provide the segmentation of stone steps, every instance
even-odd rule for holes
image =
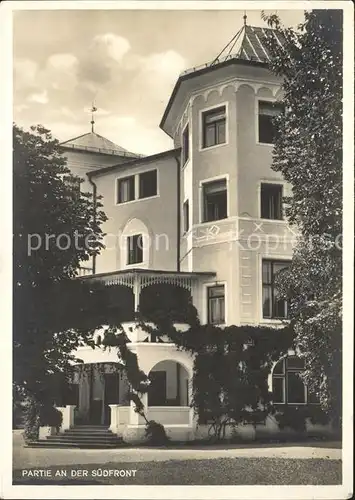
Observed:
[[[61,448],[97,448],[101,449],[110,448],[116,448],[124,446],[122,438],[113,433],[106,426],[95,426],[87,425],[85,426],[76,426],[72,428],[53,436],[47,436],[46,439],[41,439],[28,445],[30,447]]]

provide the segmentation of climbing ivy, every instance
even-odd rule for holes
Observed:
[[[249,422],[254,425],[258,422],[265,420],[267,415],[275,411],[272,405],[272,399],[268,389],[267,379],[273,364],[286,354],[292,345],[293,335],[292,325],[286,324],[280,327],[250,326],[230,326],[223,328],[212,325],[201,325],[196,310],[190,307],[190,326],[184,333],[178,330],[166,312],[158,311],[153,319],[153,325],[141,321],[139,326],[152,335],[167,336],[177,347],[190,353],[194,359],[192,390],[193,394],[191,403],[200,424],[209,423],[209,432],[215,440],[225,438],[226,426]]]

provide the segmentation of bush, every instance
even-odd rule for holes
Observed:
[[[167,444],[169,440],[168,436],[166,434],[165,429],[163,425],[155,421],[152,420],[147,422],[145,430],[145,435],[147,439],[148,444],[155,446],[163,446]]]
[[[40,423],[40,406],[38,402],[33,398],[29,397],[24,403],[24,416],[23,420],[24,428],[24,433],[23,433],[26,443],[37,440],[38,439]]]
[[[303,432],[306,431],[306,420],[309,419],[312,424],[326,425],[329,421],[329,417],[322,409],[319,405],[311,405],[307,406],[286,406],[281,410],[275,412],[275,417],[281,430],[287,427],[299,432]]]
[[[46,426],[55,427],[58,432],[60,428],[62,423],[62,413],[51,405],[43,405],[40,409],[39,420],[40,418],[40,426]]]

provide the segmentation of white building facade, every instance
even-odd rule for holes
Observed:
[[[176,324],[185,329],[184,308],[190,300],[196,308],[201,322],[219,325],[282,325],[287,318],[287,303],[277,297],[273,278],[277,271],[287,266],[291,259],[295,235],[285,219],[283,198],[291,195],[290,186],[271,168],[274,132],[272,118],[279,110],[276,103],[281,96],[281,81],[267,69],[268,53],[263,41],[266,31],[246,25],[238,53],[223,60],[187,71],[179,76],[159,126],[175,141],[173,150],[145,157],[130,153],[94,133],[63,143],[63,151],[73,172],[87,179],[84,186],[102,197],[103,209],[109,219],[103,226],[106,248],[82,273],[88,279],[100,280],[113,289],[111,307],[120,307],[125,320],[121,325],[129,339],[129,348],[137,355],[139,366],[151,379],[151,388],[142,398],[147,418],[163,424],[169,436],[175,439],[190,440],[206,435],[206,426],[198,426],[190,405],[193,359],[187,352],[179,350],[167,337],[147,334],[135,321],[135,311],[149,316],[149,311],[161,305],[176,310]],[[75,386],[64,412],[64,429],[82,422],[105,425],[128,441],[139,441],[144,437],[145,420],[134,411],[134,403],[127,400],[128,383],[124,376],[111,368],[119,362],[116,350],[98,347],[81,347],[76,354],[84,362],[73,381]],[[308,394],[301,381],[291,384],[292,374],[300,370],[300,366],[281,360],[282,368],[268,381],[278,403],[308,404]],[[277,424],[271,418],[259,432],[277,432]],[[241,435],[255,436],[256,429],[242,425],[238,431]],[[97,332],[95,339],[98,344],[103,332]]]

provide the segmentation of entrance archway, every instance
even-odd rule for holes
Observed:
[[[151,370],[148,375],[151,382],[148,391],[148,407],[157,406],[189,406],[189,377],[188,372],[184,366],[180,363],[172,360],[165,360],[157,363]]]

